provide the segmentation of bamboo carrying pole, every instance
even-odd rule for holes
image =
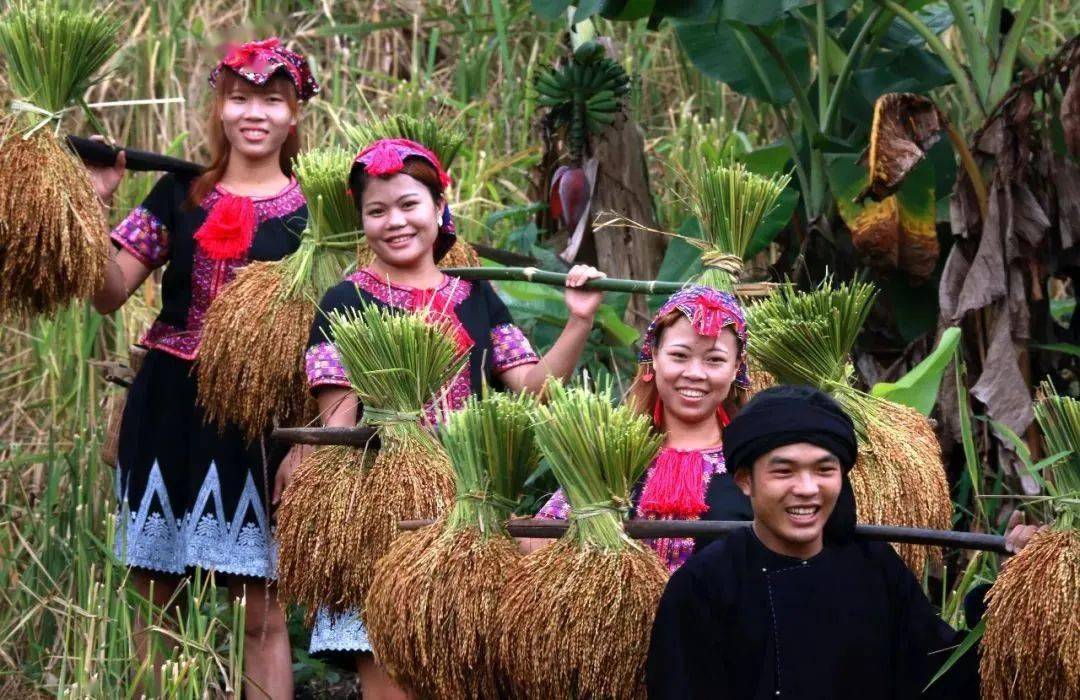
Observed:
[[[120,149],[125,151],[127,169],[133,171],[161,171],[184,175],[199,175],[205,170],[205,166],[180,159],[152,152],[113,146],[101,141],[76,136],[68,134],[67,142],[73,151],[84,161],[103,166],[113,166]]]
[[[856,534],[868,540],[918,544],[1001,553],[1006,555],[1005,538],[999,535],[881,525],[856,525]],[[626,523],[627,534],[636,539],[649,539],[661,537],[689,537],[722,535],[750,526],[749,521],[708,521],[637,520]],[[273,431],[273,439],[295,443],[321,445],[334,444],[373,449],[378,449],[378,440],[373,429],[366,427],[349,428],[278,428]],[[507,525],[511,535],[523,538],[552,538],[561,536],[568,526],[567,522],[542,519],[511,520]],[[414,530],[429,525],[431,521],[420,520],[400,522],[401,529]]]
[[[901,542],[955,548],[1007,553],[1004,537],[987,534],[880,525],[857,525],[855,531],[857,536],[867,540],[897,543]],[[625,525],[626,534],[635,539],[650,539],[668,537],[691,537],[723,535],[749,527],[751,521],[655,520],[630,520]],[[564,534],[569,526],[569,522],[537,518],[510,520],[506,525],[510,535],[520,538],[557,538]],[[411,520],[398,523],[401,530],[417,530],[433,523],[429,520]]]
[[[472,267],[470,268],[446,268],[442,272],[462,279],[473,280],[527,282],[563,287],[567,278],[566,274],[547,271],[531,267]],[[587,281],[582,288],[609,292],[660,295],[666,296],[674,293],[685,287],[687,283],[650,280],[636,280],[612,278],[602,278]],[[767,283],[752,283],[736,285],[736,294],[744,298],[766,296],[770,294],[775,285]]]

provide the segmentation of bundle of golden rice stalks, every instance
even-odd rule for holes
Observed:
[[[343,598],[342,579],[351,568],[355,537],[348,527],[341,526],[356,518],[357,503],[354,497],[373,454],[364,450],[341,446],[318,448],[297,467],[277,509],[277,539],[279,543],[278,588],[283,598],[306,608],[308,623],[312,622],[318,606]]]
[[[865,438],[860,441],[858,459],[850,477],[857,504],[859,522],[951,530],[952,504],[939,442],[927,418],[915,409],[882,399],[874,399],[868,402],[861,401]],[[896,550],[916,576],[921,578],[928,558],[938,560],[941,550],[923,545],[893,544]]]
[[[1047,530],[1036,534],[1024,549],[1007,563],[988,593],[988,607],[984,617],[985,633],[981,643],[980,668],[982,695],[986,700],[1074,700],[1080,696],[1080,533],[1071,528]]]
[[[416,698],[464,699],[499,697],[489,654],[495,634],[495,615],[500,593],[508,574],[522,555],[504,527],[526,478],[540,460],[530,427],[532,399],[496,394],[481,401],[472,398],[466,407],[450,416],[439,435],[449,453],[456,477],[456,504],[446,520],[420,531],[401,535],[378,562],[365,605],[365,620],[372,645],[381,663],[399,684],[410,689]]]
[[[93,188],[85,168],[47,127],[24,139],[21,130],[14,128],[21,121],[10,118],[0,122],[0,315],[50,313],[74,298],[88,298],[102,285],[110,252],[104,208]]]
[[[207,418],[223,425],[234,422],[242,428],[249,439],[254,439],[275,422],[285,426],[305,423],[314,413],[306,382],[304,353],[316,309],[311,300],[303,297],[282,299],[280,292],[286,281],[283,261],[252,263],[241,269],[211,305],[206,315],[198,363],[199,403],[204,407]]]
[[[349,478],[339,487],[335,486],[331,502],[317,492],[324,485],[302,483],[298,473],[290,484],[296,508],[278,516],[281,566],[298,571],[309,565],[310,549],[297,535],[305,531],[302,523],[282,521],[287,518],[304,519],[317,507],[333,511],[323,522],[321,535],[327,542],[344,543],[335,555],[342,563],[341,568],[320,568],[307,575],[316,579],[296,588],[289,579],[281,579],[284,598],[299,602],[302,591],[318,592],[316,603],[327,605],[332,611],[361,610],[377,562],[388,550],[402,520],[436,518],[445,515],[454,499],[454,479],[446,452],[425,426],[429,417],[425,407],[436,401],[443,387],[462,369],[467,357],[457,346],[452,328],[443,317],[404,313],[373,305],[330,314],[330,333],[348,377],[363,406],[363,423],[376,428],[382,446],[360,479]]]
[[[549,403],[537,409],[536,433],[538,442],[572,507],[571,526],[562,538],[523,558],[506,580],[498,611],[497,666],[506,696],[521,698],[644,698],[644,668],[655,610],[668,574],[653,552],[628,538],[621,528],[630,489],[659,449],[659,438],[651,432],[649,420],[624,406],[615,409],[606,390],[597,394],[584,388],[566,389],[557,384],[548,384]]]
[[[299,155],[294,170],[308,202],[308,220],[297,251],[281,261],[251,263],[240,271],[212,302],[205,319],[198,363],[199,403],[205,408],[207,417],[223,425],[237,423],[252,440],[273,424],[288,425],[307,422],[315,411],[309,397],[303,357],[319,296],[340,279],[359,238],[359,218],[346,190],[351,157],[344,149],[326,148]]]
[[[118,47],[117,38],[119,23],[108,12],[61,3],[7,3],[0,24],[0,46],[7,72],[7,84],[13,94],[12,110],[23,109],[22,116],[16,114],[0,119],[0,318],[10,313],[49,313],[73,298],[91,296],[102,284],[110,251],[103,208],[85,168],[59,141],[63,115],[77,105],[87,112],[83,97],[98,72]]]

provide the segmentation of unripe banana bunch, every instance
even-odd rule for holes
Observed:
[[[611,125],[622,106],[622,97],[630,90],[630,78],[621,65],[603,55],[603,47],[595,42],[587,42],[575,52],[573,60],[561,67],[544,70],[537,77],[535,82],[538,105],[551,108],[553,125],[558,127],[568,123],[579,129],[583,125],[594,134],[600,133],[606,125]]]

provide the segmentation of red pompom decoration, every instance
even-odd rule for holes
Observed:
[[[256,216],[254,204],[250,198],[225,194],[214,205],[206,220],[194,235],[195,240],[212,260],[229,260],[243,258],[246,254],[252,243],[256,226]]]

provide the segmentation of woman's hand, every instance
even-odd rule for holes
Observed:
[[[121,181],[126,171],[126,157],[125,152],[121,150],[117,155],[114,165],[110,166],[104,166],[86,162],[85,164],[89,172],[94,189],[101,201],[107,206],[111,205],[113,196]],[[103,136],[95,135],[91,140],[104,141]]]
[[[278,506],[284,491],[290,482],[295,468],[314,451],[314,446],[305,444],[295,444],[290,450],[278,468],[275,478],[271,504]]]
[[[603,298],[603,291],[579,289],[589,280],[603,278],[607,276],[595,268],[587,265],[576,265],[568,272],[564,300],[571,317],[586,320],[591,323]]]
[[[1038,523],[1030,525],[1024,524],[1024,513],[1018,509],[1013,511],[1007,526],[1005,535],[1006,549],[1012,554],[1017,554],[1028,544],[1034,535],[1048,529],[1048,525]]]

